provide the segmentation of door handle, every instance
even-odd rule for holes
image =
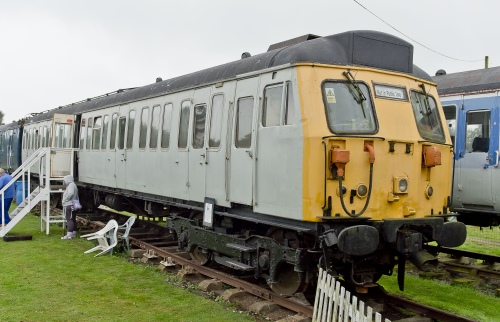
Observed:
[[[248,150],[246,151],[250,157],[251,158],[253,158],[253,154],[251,150]]]

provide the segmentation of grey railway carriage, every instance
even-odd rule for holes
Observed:
[[[361,287],[373,285],[383,274],[391,274],[396,262],[400,263],[400,286],[403,286],[404,261],[408,258],[421,266],[425,257],[422,244],[433,241],[445,246],[459,246],[465,239],[465,226],[457,222],[447,222],[451,185],[452,146],[432,78],[413,64],[413,46],[399,38],[373,31],[353,31],[326,37],[305,36],[271,46],[268,52],[253,56],[244,53],[241,60],[137,88],[124,90],[73,104],[33,116],[24,127],[23,158],[41,145],[34,143],[46,126],[53,129],[52,142],[60,147],[78,146],[75,168],[83,205],[91,209],[103,203],[117,210],[132,209],[151,216],[168,216],[167,226],[177,234],[180,248],[190,252],[194,260],[207,265],[212,261],[264,278],[276,293],[292,294],[303,290],[313,281],[319,265]]]

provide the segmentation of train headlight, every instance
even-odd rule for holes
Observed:
[[[408,193],[409,181],[407,177],[394,177],[393,183],[394,183],[393,187],[394,193],[403,194],[404,194]]]
[[[428,184],[425,189],[425,195],[428,200],[433,194],[433,189],[431,185],[429,184]]]
[[[359,183],[356,189],[357,196],[362,199],[366,197],[368,192],[368,189],[366,185],[362,183]]]

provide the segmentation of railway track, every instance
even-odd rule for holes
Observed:
[[[219,281],[236,289],[241,290],[258,298],[275,304],[302,317],[306,320],[313,316],[313,306],[302,297],[283,297],[270,290],[266,284],[260,284],[227,272],[225,268],[216,268],[199,265],[190,259],[189,253],[179,252],[177,248],[177,242],[175,238],[166,227],[162,227],[160,222],[143,221],[138,219],[132,228],[129,235],[130,244],[145,251],[144,256],[146,263],[148,258],[160,258],[160,265],[187,267],[208,278]],[[451,313],[413,302],[409,300],[389,294],[380,287],[370,288],[367,299],[381,304],[381,315],[390,317],[393,322],[410,316],[403,311],[411,311],[418,315],[439,321],[474,321]],[[99,230],[111,219],[115,219],[120,223],[126,221],[127,217],[116,213],[100,211],[99,213],[81,214],[76,218],[84,229]]]

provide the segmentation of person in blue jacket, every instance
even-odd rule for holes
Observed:
[[[15,195],[15,191],[14,184],[12,184],[3,192],[3,219],[0,211],[0,226],[7,225],[10,221],[10,217],[8,213],[10,206]],[[0,168],[0,190],[4,188],[11,180],[12,182],[12,177],[7,173],[6,173],[4,169]],[[0,205],[1,208],[1,203]],[[1,198],[0,201],[1,202]]]

